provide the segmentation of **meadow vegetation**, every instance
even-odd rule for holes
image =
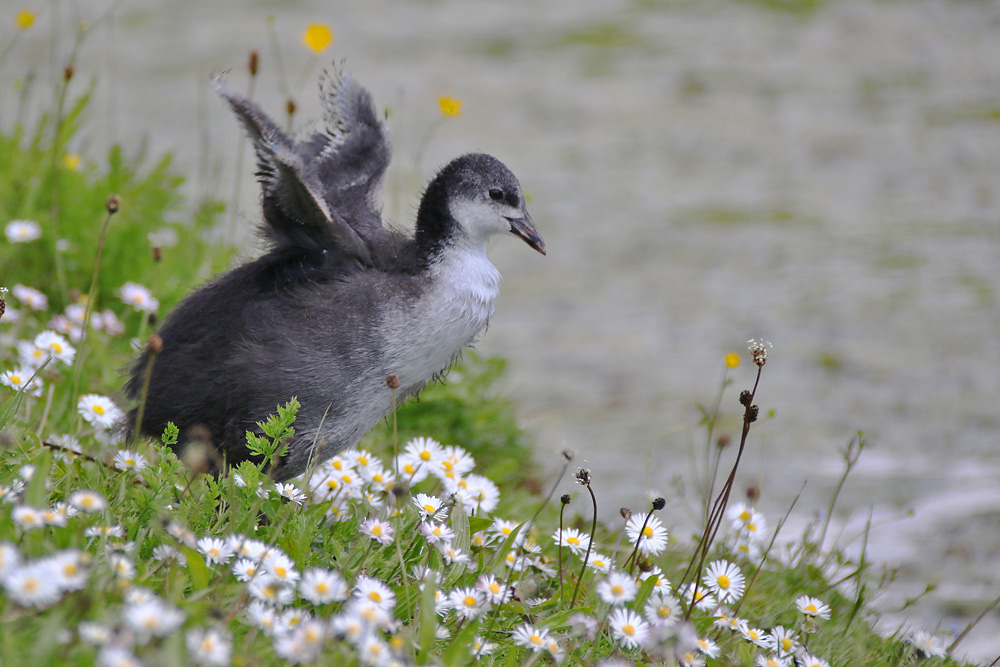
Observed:
[[[798,536],[780,534],[781,517],[765,517],[735,489],[736,469],[718,471],[719,444],[712,429],[721,406],[739,405],[745,419],[739,454],[752,457],[757,385],[766,385],[768,344],[751,340],[748,353],[726,355],[718,399],[704,413],[705,457],[704,530],[698,535],[673,534],[660,497],[606,525],[596,523],[602,471],[577,468],[568,451],[557,464],[538,467],[511,404],[495,390],[504,362],[469,353],[447,378],[398,410],[360,444],[288,484],[275,484],[265,474],[295,428],[295,397],[247,438],[264,462],[247,462],[217,478],[201,473],[211,450],[177,447],[177,430],[167,428],[159,442],[121,440],[120,371],[155,332],[156,321],[193,287],[230,264],[234,250],[207,238],[224,208],[218,201],[186,207],[168,157],[150,164],[126,160],[120,146],[101,156],[74,156],[67,148],[84,119],[89,93],[67,94],[73,71],[68,66],[52,114],[0,128],[0,276],[5,306],[0,328],[0,665],[62,665],[483,664],[640,664],[738,666],[955,665],[942,638],[902,629],[888,637],[874,631],[868,603],[888,577],[864,558],[849,557],[828,539],[829,520]],[[329,46],[329,31],[313,25],[303,39],[317,53]],[[845,450],[845,477],[865,446],[860,435]],[[575,476],[577,493],[554,497],[561,482]],[[459,114],[458,101],[447,98],[442,114]],[[18,15],[19,29],[31,29],[30,17]],[[736,382],[747,385],[737,398],[729,389]]]

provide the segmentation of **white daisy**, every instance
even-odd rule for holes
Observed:
[[[413,501],[421,515],[422,520],[433,519],[438,521],[442,521],[446,519],[448,515],[448,510],[443,505],[443,501],[437,497],[421,493],[417,493]]]
[[[299,596],[315,605],[321,605],[336,601],[342,601],[348,599],[349,591],[347,585],[343,578],[338,572],[317,568],[312,568],[304,572],[299,584]]]
[[[72,365],[76,352],[75,348],[61,335],[54,331],[46,330],[36,335],[33,342],[36,347],[44,351],[51,357],[68,365]]]
[[[804,615],[824,619],[829,619],[831,611],[829,606],[817,599],[809,596],[801,596],[795,600],[795,604],[798,611]]]
[[[565,529],[557,529],[554,533],[552,537],[556,544],[567,548],[576,555],[581,556],[586,552],[590,544],[590,536],[572,528]]]
[[[155,312],[159,305],[158,300],[154,298],[149,289],[139,284],[129,281],[119,289],[119,293],[124,303],[131,306],[137,311],[149,313]]]
[[[16,284],[11,291],[12,295],[21,303],[30,309],[38,311],[48,309],[48,301],[46,296],[38,290],[21,284]]]
[[[219,538],[211,537],[203,537],[196,542],[196,549],[205,556],[207,566],[218,563],[226,563],[231,559],[234,554],[234,549],[231,545]]]
[[[275,491],[280,495],[299,505],[302,505],[307,495],[291,483],[285,483],[279,482],[275,484]]]
[[[611,572],[607,577],[598,583],[596,589],[598,594],[604,602],[614,605],[622,605],[634,599],[638,589],[635,582],[632,577],[624,573],[618,572]]]
[[[386,610],[390,610],[394,608],[395,604],[395,595],[391,589],[382,582],[371,577],[362,575],[358,579],[353,592],[353,596],[359,599],[366,600]]]
[[[97,394],[85,394],[78,400],[77,409],[84,420],[100,429],[107,429],[113,426],[123,415],[119,408],[108,397]]]
[[[228,633],[217,629],[191,628],[185,635],[187,650],[194,663],[200,665],[227,666],[231,664],[232,646],[232,640]]]
[[[744,589],[744,577],[737,566],[724,560],[718,560],[711,563],[703,579],[704,585],[713,592],[720,603],[734,602],[742,596]]]
[[[34,397],[39,397],[42,392],[42,381],[35,375],[35,371],[31,367],[23,366],[18,368],[0,373],[0,384],[8,386],[14,390],[23,392],[27,395]]]
[[[140,472],[148,467],[148,463],[146,457],[139,453],[129,450],[122,449],[117,452],[113,459],[114,466],[118,469],[122,471],[132,470],[136,472]]]
[[[613,611],[609,618],[609,624],[613,638],[621,644],[626,649],[636,648],[643,645],[649,637],[650,631],[649,626],[638,614],[620,606]]]
[[[626,525],[626,531],[632,544],[638,543],[639,552],[644,555],[657,555],[665,549],[667,541],[668,532],[663,526],[661,521],[655,516],[650,516],[639,514],[633,514],[629,519]]]
[[[482,592],[476,589],[469,587],[458,588],[450,592],[448,599],[451,607],[455,612],[457,617],[463,619],[474,619],[485,613],[488,609],[488,605]]]
[[[102,511],[107,507],[107,503],[102,495],[94,491],[88,490],[79,490],[72,493],[69,497],[68,502],[74,507],[81,511],[88,513],[93,513]]]
[[[533,651],[537,652],[545,649],[548,630],[535,627],[527,623],[519,626],[515,629],[512,635],[513,642],[517,645],[529,648]]]
[[[364,522],[359,526],[359,530],[373,540],[383,545],[391,544],[394,537],[394,529],[390,523],[376,518],[370,518]]]
[[[7,223],[4,230],[6,237],[10,243],[26,243],[40,238],[42,232],[40,224],[37,221],[23,219],[21,220],[13,220]]]

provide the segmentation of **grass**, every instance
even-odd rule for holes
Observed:
[[[443,383],[432,385],[349,451],[290,486],[276,486],[266,475],[267,464],[246,463],[219,479],[194,472],[205,452],[176,448],[176,433],[167,429],[160,442],[119,443],[105,426],[115,409],[99,397],[114,395],[133,347],[155,329],[155,314],[165,312],[194,285],[229,264],[233,250],[204,241],[224,208],[211,202],[190,213],[188,225],[167,222],[184,206],[167,158],[150,166],[127,162],[117,147],[98,164],[75,159],[65,151],[89,99],[86,94],[29,132],[19,125],[0,134],[0,219],[37,221],[39,238],[0,246],[4,279],[38,289],[48,302],[34,310],[12,291],[0,327],[0,369],[8,386],[0,387],[0,663],[5,665],[364,664],[592,664],[791,665],[856,665],[960,665],[947,657],[928,658],[916,638],[875,633],[868,602],[887,581],[864,557],[852,559],[827,538],[829,525],[813,526],[798,538],[778,534],[783,521],[763,517],[751,505],[729,502],[738,468],[720,471],[712,428],[740,375],[740,359],[729,355],[714,407],[703,410],[705,530],[693,537],[668,535],[656,503],[619,522],[600,526],[595,520],[601,472],[574,469],[567,454],[561,470],[575,472],[581,492],[551,499],[561,479],[542,476],[510,403],[494,390],[504,362],[470,353]],[[250,442],[268,459],[278,455],[295,423],[296,402],[289,400]],[[766,345],[751,345],[753,388],[740,393],[744,424],[740,452],[752,437],[758,387],[766,388]],[[21,348],[49,329],[60,329],[62,358],[23,360]],[[137,307],[122,301],[122,286],[130,282],[150,288],[160,307]],[[864,447],[860,436],[845,451],[845,478]],[[99,330],[86,324],[86,312],[110,313]],[[778,650],[776,636],[792,642],[788,651]]]

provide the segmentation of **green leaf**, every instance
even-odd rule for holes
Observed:
[[[193,549],[181,544],[180,549],[185,556],[187,566],[187,570],[191,578],[192,587],[193,591],[201,591],[208,587],[211,575],[210,571],[205,562],[204,556]]]

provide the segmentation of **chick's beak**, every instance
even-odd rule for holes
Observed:
[[[515,218],[507,218],[511,227],[510,231],[521,238],[531,247],[540,253],[546,256],[545,246],[544,242],[537,230],[530,216],[526,210],[522,209],[523,217]]]

